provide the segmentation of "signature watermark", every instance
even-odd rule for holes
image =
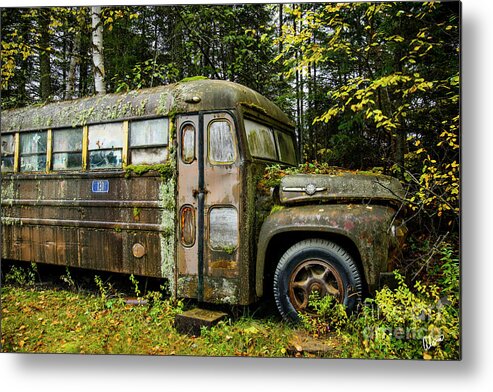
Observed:
[[[430,316],[436,317],[444,306],[450,303],[447,298],[442,298],[434,305],[424,309],[416,306],[410,306],[405,309],[408,315],[413,315],[405,322],[404,320],[401,325],[391,327],[387,326],[368,326],[362,332],[365,340],[378,340],[390,335],[393,339],[403,340],[412,340],[416,339],[422,341],[423,348],[427,351],[439,345],[445,338],[443,332],[440,328],[430,324],[426,325],[428,321],[432,321]],[[383,310],[373,304],[369,304],[372,318],[379,319]]]

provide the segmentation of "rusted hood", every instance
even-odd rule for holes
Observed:
[[[289,175],[284,177],[281,182],[279,192],[280,200],[282,204],[288,204],[314,202],[341,201],[345,200],[355,202],[385,201],[400,204],[404,198],[404,191],[400,182],[395,178],[383,175],[375,174],[366,174],[347,172],[341,172],[336,174],[305,174]]]

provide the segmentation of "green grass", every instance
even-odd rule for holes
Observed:
[[[33,287],[7,285],[2,288],[2,352],[13,352],[120,354],[171,355],[283,357],[294,355],[290,349],[290,342],[297,333],[294,329],[277,320],[242,317],[234,321],[230,319],[221,322],[210,330],[202,330],[201,336],[196,337],[179,334],[173,326],[174,316],[182,310],[182,304],[159,298],[160,293],[152,293],[147,296],[148,304],[143,306],[127,305],[120,297],[112,298],[102,295],[89,295],[60,290],[37,290]]]
[[[144,305],[130,305],[125,303],[123,296],[109,280],[105,281],[97,275],[93,279],[95,286],[86,294],[72,277],[68,267],[60,279],[71,290],[51,289],[39,289],[44,285],[35,283],[40,274],[35,264],[26,269],[14,266],[5,275],[5,284],[1,290],[2,321],[1,352],[12,352],[167,355],[278,357],[302,357],[457,360],[461,358],[460,299],[459,261],[451,245],[445,243],[435,256],[435,267],[427,273],[428,283],[417,281],[409,286],[402,275],[395,273],[399,286],[392,290],[386,287],[377,291],[373,299],[369,299],[359,312],[348,315],[341,304],[333,304],[330,297],[314,298],[312,305],[317,309],[318,317],[302,317],[302,323],[296,329],[273,316],[260,317],[246,307],[242,316],[230,317],[208,330],[203,328],[199,337],[179,334],[174,327],[175,316],[184,310],[184,303],[161,296],[166,287],[160,285],[160,291],[145,291],[133,275],[129,277],[131,294],[146,301]]]

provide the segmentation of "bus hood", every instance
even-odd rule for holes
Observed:
[[[340,172],[336,174],[306,174],[286,175],[282,180],[279,189],[279,196],[281,204],[287,205],[298,203],[329,202],[352,202],[356,203],[389,202],[393,204],[400,205],[404,199],[405,194],[401,183],[395,178],[383,175],[371,173],[367,174],[347,172]]]

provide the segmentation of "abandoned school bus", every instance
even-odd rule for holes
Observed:
[[[275,163],[288,166],[297,164],[296,141],[292,122],[275,104],[248,88],[231,82],[201,79],[122,94],[111,94],[2,112],[1,120],[2,214],[2,257],[6,259],[54,264],[167,279],[172,295],[210,303],[250,304],[272,290],[280,312],[286,319],[296,320],[300,311],[310,311],[307,298],[315,291],[322,295],[332,295],[351,308],[364,295],[377,287],[381,276],[389,271],[392,255],[403,233],[397,218],[402,189],[398,181],[389,177],[346,173],[331,175],[289,175],[271,194],[259,191],[257,183],[267,165]]]

